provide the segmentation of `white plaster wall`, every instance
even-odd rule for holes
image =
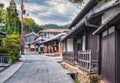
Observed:
[[[73,39],[67,39],[67,52],[69,52],[73,51]]]
[[[43,38],[40,36],[39,39],[40,40]]]
[[[40,45],[38,48],[38,52],[40,52]]]
[[[82,36],[82,50],[85,50],[85,36]]]
[[[50,38],[54,36],[54,33],[49,33],[49,38]]]

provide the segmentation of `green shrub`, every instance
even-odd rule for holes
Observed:
[[[8,62],[10,59],[12,62],[12,63],[18,60],[19,60],[20,56],[19,52],[20,50],[20,42],[21,44],[20,39],[21,41],[20,36],[19,34],[9,34],[8,36],[7,34],[5,38],[3,38],[3,48],[9,49],[8,50],[9,52],[8,53],[9,57],[7,58]]]
[[[75,83],[80,83],[80,81],[77,77],[75,80]]]

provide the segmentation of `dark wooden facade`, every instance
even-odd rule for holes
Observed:
[[[108,9],[106,6],[106,8],[95,13],[91,15],[89,15],[90,17],[85,21],[83,20],[77,24],[71,33],[69,33],[66,37],[67,40],[67,37],[73,37],[74,41],[74,62],[77,61],[79,68],[89,72],[90,73],[99,73],[102,77],[103,81],[106,83],[120,83],[120,13],[119,11],[120,1],[117,1],[113,3],[115,4],[108,5]],[[86,21],[91,25],[86,25]]]
[[[116,77],[117,81],[117,83],[119,83],[120,81],[120,25],[118,25],[116,31],[116,40],[117,38],[116,43],[116,47],[117,45],[116,50],[116,54],[117,54],[116,59],[117,67],[116,72],[117,74],[116,75],[117,79]]]
[[[64,61],[65,61],[73,65],[74,65],[78,64],[79,68],[80,68],[88,72],[89,73],[98,73],[98,65],[99,49],[99,36],[91,34],[98,28],[88,27],[84,25],[83,24],[82,29],[79,30],[72,35],[73,41],[73,52],[65,52],[63,56],[65,57],[63,57]]]
[[[79,46],[82,46],[77,48],[79,48],[78,51],[78,59],[77,57],[78,63],[82,62],[81,61],[82,59],[83,62],[82,63],[84,66],[82,67],[81,64],[79,64],[79,65],[81,69],[81,66],[83,69],[89,72],[90,73],[98,73],[98,64],[99,50],[99,41],[98,43],[99,37],[95,35],[92,35],[92,32],[97,29],[89,27],[88,27],[83,29],[84,34],[82,34],[81,33],[81,37],[84,36],[85,37],[85,41],[84,42],[82,38],[81,40],[83,41],[80,43],[85,43]],[[84,44],[85,47],[83,47]],[[82,33],[82,31],[80,32]]]
[[[100,28],[99,28],[93,33],[99,36],[99,43],[100,47],[99,45],[100,53],[100,59],[99,59],[101,63],[102,64],[99,64],[101,71],[102,78],[105,83],[120,83],[120,56],[119,58],[120,54],[120,30],[119,26],[120,28],[120,12],[119,12],[115,14],[113,12],[113,16],[111,18],[107,18],[110,20],[106,20],[106,22],[102,24],[101,24]]]
[[[106,80],[104,81],[109,80],[109,83],[115,83],[115,33],[111,33],[113,34],[110,34],[104,37],[102,37],[101,42],[102,43],[101,48],[102,62],[102,72],[103,80]]]
[[[70,36],[67,37],[74,39],[73,40],[73,52],[70,53],[73,53],[69,55],[69,53],[67,52],[64,53],[64,57],[63,57],[66,62],[68,62],[69,64],[69,62],[75,65],[78,64],[79,68],[88,72],[89,73],[98,73],[98,61],[99,53],[98,55],[99,51],[99,36],[95,35],[92,35],[93,32],[97,29],[96,27],[92,27],[88,25],[86,25],[86,21],[90,21],[88,22],[91,23],[97,26],[99,25],[101,16],[97,17],[99,18],[94,18],[87,20],[86,19],[84,16],[86,16],[82,14],[83,15],[83,19],[81,19],[75,18],[79,20],[78,21],[75,25],[73,20],[73,23],[71,25],[74,25],[75,28],[70,35]],[[90,7],[92,8],[97,4],[96,1],[97,0],[90,0],[90,2],[88,3]],[[87,7],[88,5],[83,9],[83,11],[79,13],[80,16],[82,12],[83,14],[87,8],[88,10],[88,8]],[[91,6],[89,3],[92,3]],[[69,59],[65,59],[66,57]],[[72,28],[74,26],[70,27]],[[63,41],[66,42],[66,40]],[[90,9],[89,10],[90,12]]]
[[[101,52],[100,50],[101,56],[101,74],[104,82],[111,83],[119,83],[120,81],[120,42],[119,44],[120,40],[120,31],[119,26],[120,28],[119,23],[119,21],[117,22],[111,26],[107,26],[108,28],[104,30],[99,33],[101,45],[100,44]]]

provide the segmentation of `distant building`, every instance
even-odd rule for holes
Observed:
[[[36,44],[38,48],[36,49],[38,49],[38,53],[45,53],[43,54],[52,53],[58,53],[59,55],[59,50],[60,46],[59,48],[60,44],[60,37],[63,36],[63,33],[65,29],[45,29],[38,32],[38,34],[39,36],[35,38],[34,42],[35,40],[34,44]]]
[[[29,33],[25,35],[24,36],[25,48],[25,52],[34,52],[36,50],[34,45],[31,45],[31,44],[36,36],[38,36],[36,33],[32,32],[30,33]]]

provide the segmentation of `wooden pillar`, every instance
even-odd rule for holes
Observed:
[[[64,42],[65,46],[65,52],[67,52],[67,38]]]
[[[98,48],[99,46],[98,56],[98,73],[101,74],[102,61],[102,57],[101,52],[102,54],[101,47],[101,43],[102,45],[101,39],[101,35],[99,35],[99,40],[98,38],[99,44]]]
[[[59,52],[59,41],[58,40],[56,41],[57,47],[57,52]]]
[[[47,54],[49,52],[48,45],[47,46]]]
[[[78,61],[78,49],[77,42],[77,38],[74,38],[73,41],[73,46],[74,50],[73,48],[74,54],[74,58],[77,63]]]
[[[87,33],[87,29],[86,27],[84,31],[85,39],[85,50],[88,50],[88,39],[87,41],[88,38]]]

